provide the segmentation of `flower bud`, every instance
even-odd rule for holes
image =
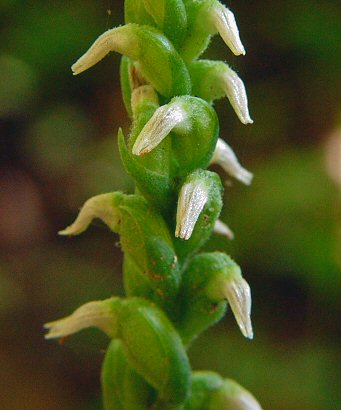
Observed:
[[[248,108],[248,101],[244,83],[239,77],[227,64],[218,61],[200,60],[191,64],[190,71],[193,83],[193,93],[199,97],[208,101],[212,101],[226,96],[229,100],[235,112],[240,120],[243,124],[252,124],[253,122],[250,116]]]
[[[182,0],[125,0],[125,21],[128,23],[136,23],[143,25],[155,26],[169,38],[175,46],[179,46],[182,42],[186,33],[187,25],[187,17],[185,7]]]
[[[222,410],[262,410],[260,405],[250,392],[231,379],[224,379],[219,375],[213,372],[203,371],[195,371],[192,376],[192,386],[191,393],[188,399],[187,399],[185,407],[189,409]]]
[[[204,52],[209,43],[210,37],[218,32],[226,44],[235,55],[245,54],[245,50],[240,39],[238,28],[235,19],[234,14],[227,8],[217,0],[186,0],[185,5],[187,12],[189,25],[188,26],[188,33],[180,53],[187,62],[194,60]]]
[[[180,291],[181,299],[185,301],[181,315],[181,322],[179,325],[180,332],[185,343],[189,343],[201,332],[221,319],[225,312],[227,300],[243,335],[248,338],[252,339],[253,335],[250,316],[251,310],[251,297],[249,285],[243,278],[239,267],[231,258],[224,254],[219,252],[213,253],[204,253],[196,256],[192,259],[183,275],[183,282]]]
[[[190,96],[182,96],[173,98],[170,103],[157,109],[150,120],[145,125],[136,140],[132,150],[133,154],[141,156],[148,153],[157,146],[169,135],[168,139],[171,143],[171,149],[169,152],[169,160],[172,164],[172,173],[175,178],[183,177],[199,168],[206,168],[208,165],[215,147],[218,136],[218,121],[216,113],[212,106],[202,99]],[[164,147],[160,148],[160,152],[164,152]]]
[[[176,235],[175,246],[176,252],[180,260],[193,254],[201,248],[210,237],[213,231],[215,222],[219,216],[222,208],[222,186],[219,176],[213,172],[201,170],[197,170],[186,177],[180,190],[177,209],[176,226]]]
[[[188,114],[179,100],[176,101],[163,106],[157,109],[152,117],[145,126],[136,140],[132,150],[134,155],[145,155],[157,146],[174,128],[179,127],[183,128],[188,120]]]
[[[204,207],[208,200],[209,189],[208,188],[204,181],[196,180],[184,184],[180,191],[177,209],[175,237],[187,240],[191,237],[195,225]]]
[[[219,138],[212,158],[210,163],[219,165],[229,174],[243,183],[247,185],[251,184],[253,178],[253,174],[241,166],[235,154],[229,145],[223,140]]]
[[[262,410],[261,406],[251,393],[234,381],[226,378],[223,382],[222,386],[211,395],[211,401],[210,410]]]
[[[237,277],[223,283],[222,284],[222,290],[223,294],[228,301],[236,320],[239,327],[242,333],[245,337],[249,339],[253,339],[253,333],[251,321],[251,292],[250,287],[246,281],[241,277]]]

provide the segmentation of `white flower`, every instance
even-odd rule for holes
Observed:
[[[73,64],[71,68],[74,74],[75,75],[79,74],[88,69],[104,58],[109,52],[113,51],[133,57],[137,51],[137,45],[132,34],[132,25],[127,25],[115,28],[114,28],[107,31],[97,38],[97,39],[89,49]]]
[[[178,99],[157,109],[151,118],[144,127],[135,142],[132,151],[134,155],[143,155],[149,152],[162,142],[162,141],[174,128],[178,128],[182,126],[186,126],[188,115],[187,111],[184,108],[183,104]]]
[[[61,338],[71,335],[83,329],[90,327],[96,327],[102,330],[109,336],[113,337],[116,332],[117,323],[116,316],[113,312],[112,305],[113,298],[103,301],[93,301],[81,306],[69,316],[59,320],[48,323],[44,325],[45,329],[48,329],[48,333],[45,336],[46,339]]]
[[[210,19],[215,28],[219,33],[225,43],[235,55],[245,55],[245,50],[243,45],[240,39],[239,32],[234,15],[229,9],[217,1],[214,5],[210,10]]]
[[[179,196],[177,210],[175,236],[182,239],[188,240],[192,234],[196,223],[204,207],[208,200],[208,194],[209,190],[205,183],[199,180],[191,182],[185,183],[181,189]]]
[[[234,278],[230,280],[223,283],[223,287],[222,291],[225,297],[226,297],[234,315],[237,323],[243,335],[247,338],[252,339],[253,337],[253,333],[251,319],[251,305],[252,303],[250,286],[248,284],[245,279],[240,276],[239,278]]]
[[[240,120],[244,124],[252,124],[253,122],[250,116],[248,108],[248,102],[246,90],[243,82],[237,74],[232,69],[225,65],[225,69],[220,72],[220,79],[221,85],[235,112]]]
[[[237,179],[247,185],[251,184],[253,178],[253,174],[241,166],[235,154],[231,148],[226,142],[219,138],[217,142],[215,150],[213,156],[211,160],[211,164],[217,164],[221,166],[225,171],[233,177]]]
[[[65,229],[59,232],[60,235],[70,236],[74,236],[79,234],[85,231],[91,223],[94,218],[99,218],[111,228],[115,230],[117,215],[114,208],[113,203],[113,196],[112,192],[107,194],[104,194],[93,197],[86,201],[79,213],[74,223]]]

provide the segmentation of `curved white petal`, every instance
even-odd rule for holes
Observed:
[[[238,325],[243,335],[247,338],[252,339],[253,337],[253,333],[251,319],[251,306],[252,302],[250,286],[249,287],[248,283],[241,277],[237,279],[233,279],[230,281],[225,283],[224,289],[224,293],[229,303]]]
[[[238,117],[243,124],[252,124],[253,122],[250,116],[248,108],[248,100],[246,90],[243,82],[237,74],[227,66],[223,73],[221,75],[222,86],[226,95]]]
[[[241,41],[236,21],[234,15],[228,8],[221,4],[222,3],[217,2],[211,9],[211,19],[216,29],[219,33],[225,43],[235,55],[245,55],[245,49]]]
[[[230,146],[223,140],[220,137],[217,142],[215,150],[213,156],[211,160],[211,164],[217,164],[223,168],[228,174],[237,179],[246,185],[250,185],[253,178],[253,174],[241,166],[235,154]]]
[[[86,230],[94,218],[99,218],[110,227],[114,227],[112,226],[115,225],[116,217],[116,213],[112,203],[113,194],[109,192],[108,194],[104,194],[93,197],[86,201],[73,224],[63,230],[58,232],[59,235],[72,236],[78,235]]]

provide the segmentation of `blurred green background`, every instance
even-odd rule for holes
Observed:
[[[267,410],[341,410],[341,206],[341,5],[339,0],[265,1],[226,1],[235,13],[247,52],[246,57],[234,58],[218,36],[207,53],[208,58],[227,60],[246,82],[254,126],[240,125],[226,99],[216,104],[221,121],[221,135],[234,147],[242,163],[256,174],[253,185],[248,189],[222,175],[226,185],[223,219],[237,234],[233,243],[221,238],[213,238],[206,248],[224,250],[237,260],[253,289],[255,341],[244,341],[230,313],[218,326],[208,330],[193,346],[190,353],[194,369],[212,369],[237,380],[253,392]],[[67,340],[63,346],[44,341],[42,323],[66,314],[87,301],[122,293],[121,255],[116,238],[101,224],[96,223],[82,236],[73,240],[58,237],[56,232],[72,221],[82,203],[92,195],[120,189],[131,193],[132,183],[122,170],[117,149],[116,134],[119,125],[129,130],[129,122],[122,104],[118,77],[119,55],[113,55],[79,77],[72,77],[70,66],[102,31],[123,22],[123,1],[38,1],[0,0],[0,124],[1,146],[0,185],[0,410],[95,410],[101,408],[99,374],[107,339],[97,331],[88,331]]]

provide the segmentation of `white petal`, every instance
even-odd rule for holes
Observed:
[[[112,198],[113,194],[109,193],[110,194],[104,194],[93,197],[86,201],[79,213],[74,223],[65,229],[59,232],[60,235],[73,236],[77,235],[85,231],[91,223],[93,219],[98,218],[104,222],[110,227],[114,226],[117,217],[112,202]]]
[[[116,319],[113,313],[111,305],[108,301],[93,301],[95,302],[90,302],[84,305],[79,308],[69,316],[64,318],[44,325],[45,329],[48,329],[48,333],[45,336],[46,339],[60,338],[68,336],[88,327],[96,327],[102,330],[110,336],[113,334],[116,326]]]
[[[239,77],[233,70],[226,66],[226,71],[225,69],[221,76],[222,86],[226,95],[238,117],[243,124],[252,124],[253,120],[251,119],[248,108],[248,101],[246,92],[245,87],[243,81]]]
[[[163,106],[157,109],[151,118],[144,127],[136,140],[132,150],[134,155],[143,155],[149,152],[162,142],[163,139],[176,127],[187,119],[188,115],[179,102],[174,102]]]
[[[190,182],[183,186],[180,192],[177,209],[176,228],[175,236],[182,239],[188,240],[192,234],[196,223],[204,207],[208,200],[208,188],[200,182]]]
[[[238,325],[243,335],[247,338],[252,339],[253,337],[253,333],[251,321],[251,291],[249,286],[247,282],[241,277],[237,279],[233,279],[230,281],[225,283],[224,293],[229,303]]]
[[[218,3],[211,10],[211,18],[214,25],[216,29],[219,33],[225,43],[235,55],[245,55],[245,50],[243,45],[240,39],[239,32],[234,15],[229,9],[222,4]]]
[[[74,74],[75,75],[79,74],[84,71],[91,67],[104,58],[108,53],[112,51],[116,51],[122,54],[127,53],[127,50],[133,50],[135,46],[132,42],[127,29],[126,26],[121,26],[123,27],[114,28],[107,31],[97,38],[97,39],[89,49],[73,64],[71,68]]]
[[[243,183],[247,185],[251,184],[253,178],[253,174],[241,166],[235,154],[230,146],[226,142],[219,138],[210,164],[217,164],[221,166],[228,174],[237,179]]]
[[[224,223],[220,220],[219,219],[215,222],[214,229],[214,233],[224,236],[226,236],[228,239],[233,240],[234,238],[234,234],[232,230]]]

